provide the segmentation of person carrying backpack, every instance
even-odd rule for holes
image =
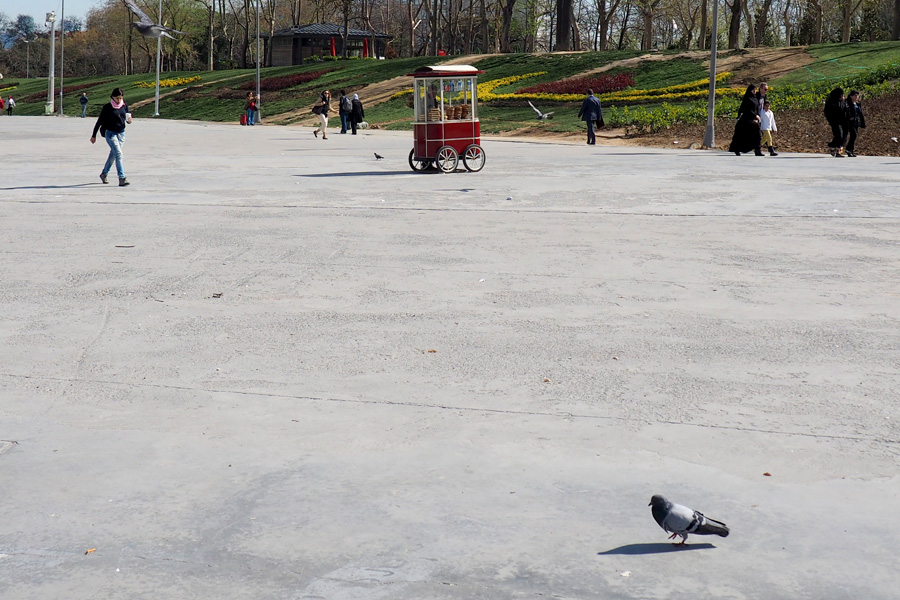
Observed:
[[[339,107],[339,114],[341,122],[341,134],[346,134],[349,124],[349,119],[353,108],[351,99],[347,96],[345,90],[340,90]]]

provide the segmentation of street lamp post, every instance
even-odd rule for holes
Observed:
[[[60,82],[59,97],[60,101],[59,106],[59,116],[63,116],[64,77],[64,47],[65,25],[65,14],[64,10],[65,6],[65,0],[62,0],[61,4],[60,29],[61,54],[60,57]]]
[[[260,15],[259,4],[260,0],[256,0],[256,32],[257,36],[256,51],[257,56],[256,65],[256,103],[257,111],[259,111],[260,103]],[[257,112],[257,119],[260,119],[261,113]]]
[[[716,67],[718,17],[717,12],[719,0],[713,0],[712,28],[711,33],[710,56],[709,94],[708,101],[708,121],[704,136],[703,147],[710,149],[715,149],[715,128],[714,124],[715,112]]]
[[[161,41],[162,35],[157,40],[156,67],[156,81],[155,104],[154,117],[159,117],[160,82],[160,73],[161,51]],[[159,4],[158,19],[158,23],[162,26],[162,0],[160,0]]]
[[[48,97],[44,113],[48,115],[54,113],[54,86],[55,64],[55,25],[56,15],[54,10],[46,14],[46,21],[50,23],[51,29],[51,49],[49,65],[49,82]]]
[[[26,79],[30,78],[30,42],[27,40],[23,40],[26,45]]]

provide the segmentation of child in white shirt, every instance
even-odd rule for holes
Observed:
[[[774,142],[772,133],[778,130],[775,122],[774,115],[770,109],[770,101],[765,101],[763,105],[763,109],[760,113],[761,146],[768,146],[770,156],[775,156],[779,155],[774,150]]]

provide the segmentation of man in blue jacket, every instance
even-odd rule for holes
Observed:
[[[579,112],[578,117],[587,123],[588,132],[587,133],[587,145],[595,145],[596,141],[594,126],[595,122],[599,125],[602,121],[602,109],[601,102],[593,94],[593,92],[590,88]]]

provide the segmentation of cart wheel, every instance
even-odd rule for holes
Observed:
[[[438,168],[445,173],[449,173],[455,171],[458,163],[458,153],[453,147],[444,145],[438,149],[435,159],[435,163]]]
[[[415,149],[411,149],[409,156],[409,163],[412,169],[417,172],[422,172],[429,168],[431,164],[431,161],[418,159],[415,158]]]
[[[471,144],[465,150],[462,159],[466,169],[472,172],[478,172],[483,168],[486,158],[483,150],[478,144]]]

